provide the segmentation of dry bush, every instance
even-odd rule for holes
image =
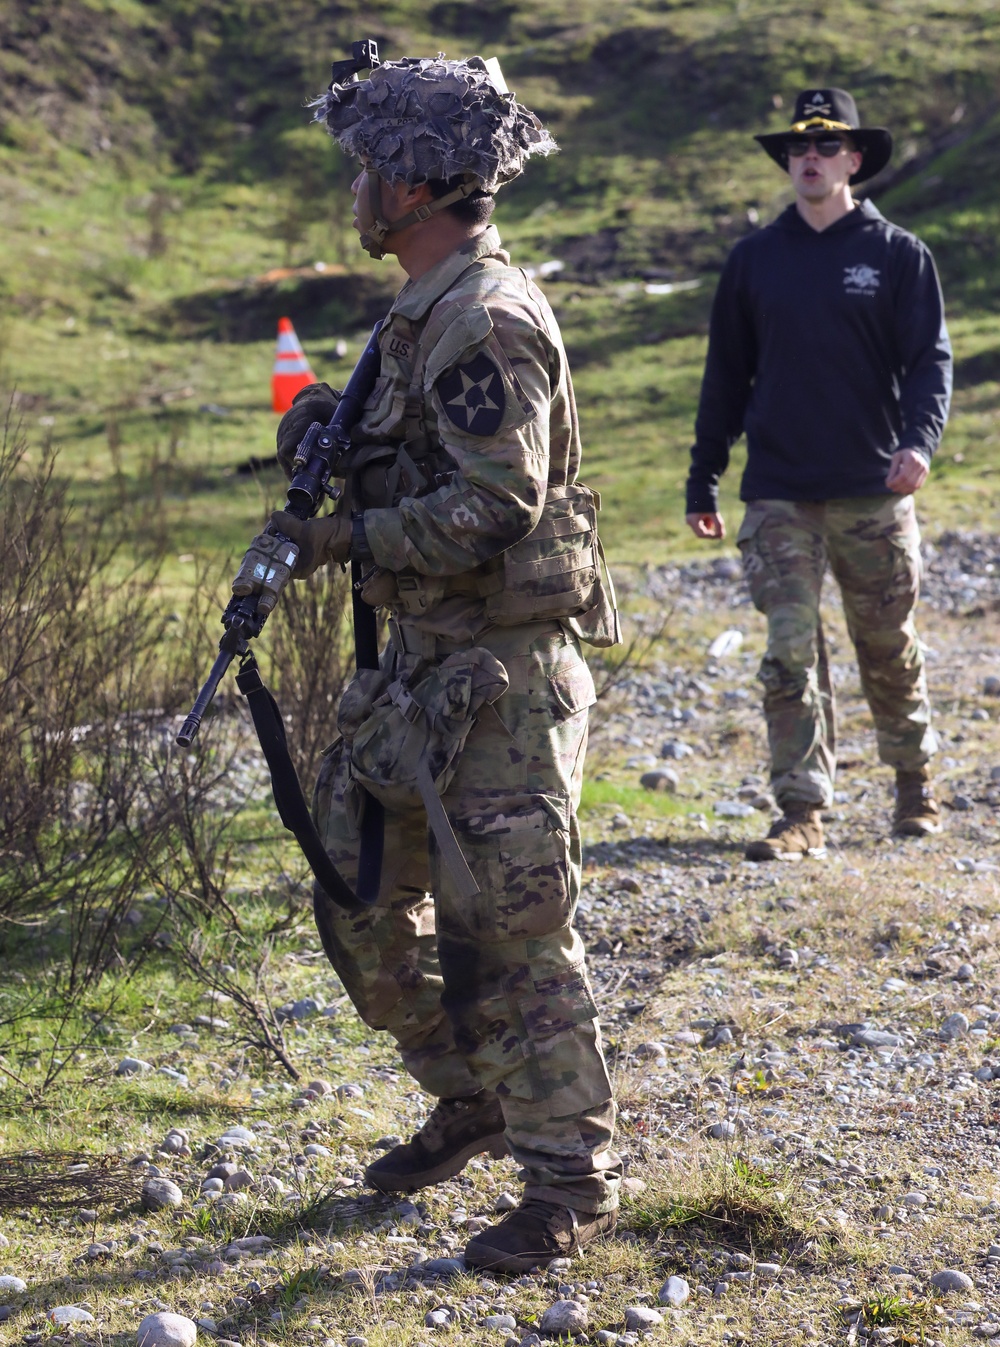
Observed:
[[[590,721],[593,729],[618,712],[622,696],[628,696],[628,681],[640,675],[659,654],[673,621],[675,609],[671,606],[649,612],[640,610],[636,604],[628,602],[634,599],[634,587],[622,585],[619,580],[619,597],[623,642],[620,646],[597,650],[584,646],[584,652],[595,678],[596,704],[591,710]]]
[[[354,671],[350,578],[334,565],[322,569],[307,581],[288,585],[266,628],[266,677],[287,724],[290,752],[308,797],[323,751],[337,738],[336,714],[341,695]]]
[[[295,1082],[301,1079],[273,1001],[271,965],[275,942],[273,936],[260,941],[248,938],[234,928],[200,932],[188,939],[179,926],[173,945],[177,959],[196,983],[215,995],[226,996],[229,1013],[237,1018],[232,1040],[232,1045],[278,1062]]]
[[[0,1211],[13,1211],[23,1207],[65,1208],[104,1204],[128,1205],[138,1200],[141,1184],[136,1172],[125,1167],[119,1156],[66,1151],[0,1153]]]
[[[149,599],[149,575],[133,571],[122,576],[122,541],[94,517],[74,516],[51,449],[42,449],[36,464],[29,461],[24,437],[7,421],[0,452],[0,674],[0,921],[34,920],[57,904],[113,888],[131,895],[142,881],[143,851],[163,823],[142,809],[139,789],[149,734],[146,718],[156,684],[155,657],[163,620]]]
[[[157,558],[135,565],[128,563],[124,536],[93,512],[74,509],[50,446],[30,454],[25,438],[8,416],[0,443],[0,902],[0,961],[10,972],[0,983],[0,1027],[8,1054],[42,1058],[42,1089],[60,1076],[75,1052],[97,1036],[152,947],[164,911],[140,905],[149,890],[182,893],[188,920],[224,904],[229,828],[243,800],[227,780],[237,748],[235,736],[211,735],[209,748],[195,759],[174,750],[172,712],[197,655],[182,646],[164,660],[166,617],[154,596]],[[16,1069],[0,1067],[17,1081]]]

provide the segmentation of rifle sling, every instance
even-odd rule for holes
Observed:
[[[370,905],[376,900],[378,889],[377,868],[374,889],[360,881],[356,895],[331,862],[313,821],[288,749],[284,724],[277,704],[262,680],[257,662],[251,652],[242,662],[236,681],[241,693],[246,696],[259,741],[270,771],[272,790],[278,813],[285,828],[293,833],[317,880],[333,902],[349,911],[357,911],[360,906]],[[381,811],[381,805],[376,812],[370,807],[379,803],[369,797],[366,801],[365,816]]]
[[[372,795],[364,791],[364,801],[360,819],[357,887],[359,899],[368,905],[375,902],[379,892],[384,852],[384,806]],[[351,560],[352,600],[352,614],[357,668],[379,669],[378,631],[375,609],[362,598],[363,564],[357,557]]]
[[[459,897],[468,903],[481,892],[462,851],[435,785],[426,759],[420,759],[416,769],[416,781],[427,813],[429,825],[444,863],[449,871]]]

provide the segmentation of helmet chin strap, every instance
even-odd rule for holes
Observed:
[[[363,209],[359,209],[360,244],[373,259],[380,260],[386,256],[384,241],[389,234],[401,231],[413,223],[425,220],[446,207],[469,196],[479,188],[479,180],[471,175],[457,188],[439,198],[416,207],[398,220],[390,222],[385,219],[382,191],[383,180],[375,169],[369,167],[366,171],[368,189]]]

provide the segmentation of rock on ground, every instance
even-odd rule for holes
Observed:
[[[586,1307],[574,1300],[559,1300],[545,1310],[539,1323],[540,1332],[557,1335],[566,1333],[575,1334],[585,1332],[588,1325],[588,1315]]]
[[[661,1288],[658,1297],[659,1303],[675,1307],[679,1307],[686,1303],[690,1296],[690,1285],[683,1277],[672,1275]]]
[[[931,1285],[943,1293],[958,1291],[968,1293],[974,1291],[974,1283],[971,1277],[959,1270],[953,1269],[943,1269],[933,1274],[930,1279]]]
[[[625,1312],[625,1321],[626,1331],[648,1332],[664,1324],[663,1316],[657,1310],[642,1306],[633,1306],[627,1308]]]
[[[141,1204],[144,1210],[155,1211],[181,1207],[183,1203],[183,1195],[179,1187],[170,1180],[160,1177],[146,1179],[143,1185],[141,1195]]]
[[[194,1321],[184,1316],[168,1312],[158,1312],[146,1316],[141,1322],[137,1331],[137,1347],[194,1347],[197,1337],[197,1326]]]
[[[119,1076],[129,1076],[139,1074],[147,1074],[153,1070],[152,1065],[141,1059],[130,1057],[124,1057],[118,1065],[115,1074]]]
[[[94,1322],[94,1314],[77,1306],[67,1305],[54,1307],[48,1312],[47,1319],[53,1324],[60,1327],[65,1327],[75,1324],[84,1324]]]

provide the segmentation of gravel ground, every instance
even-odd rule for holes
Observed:
[[[511,1162],[473,1162],[460,1178],[400,1203],[364,1190],[363,1165],[420,1121],[426,1107],[382,1040],[365,1035],[321,956],[308,922],[290,929],[273,980],[304,1082],[295,1087],[233,1050],[230,1007],[212,999],[198,1018],[179,1000],[153,1030],[134,1025],[67,1101],[66,1117],[39,1119],[36,1144],[110,1144],[135,1182],[137,1202],[112,1208],[0,1209],[0,1342],[136,1342],[141,1321],[148,1347],[194,1340],[147,1316],[183,1315],[201,1340],[357,1347],[454,1341],[527,1347],[566,1335],[615,1347],[636,1343],[960,1343],[1000,1336],[999,1084],[1000,658],[994,646],[1000,548],[992,537],[948,534],[930,548],[921,624],[942,745],[937,774],[947,822],[940,837],[904,842],[888,838],[891,775],[878,759],[834,591],[826,608],[841,722],[840,773],[826,860],[756,866],[741,859],[745,843],[771,820],[755,674],[764,636],[731,561],[652,571],[632,587],[649,627],[668,619],[643,672],[632,671],[600,702],[589,764],[596,794],[585,812],[585,881],[580,913],[619,1097],[627,1195],[618,1237],[546,1273],[510,1280],[465,1272],[462,1245],[518,1192]],[[26,1120],[0,1115],[0,1139],[25,1135]]]

